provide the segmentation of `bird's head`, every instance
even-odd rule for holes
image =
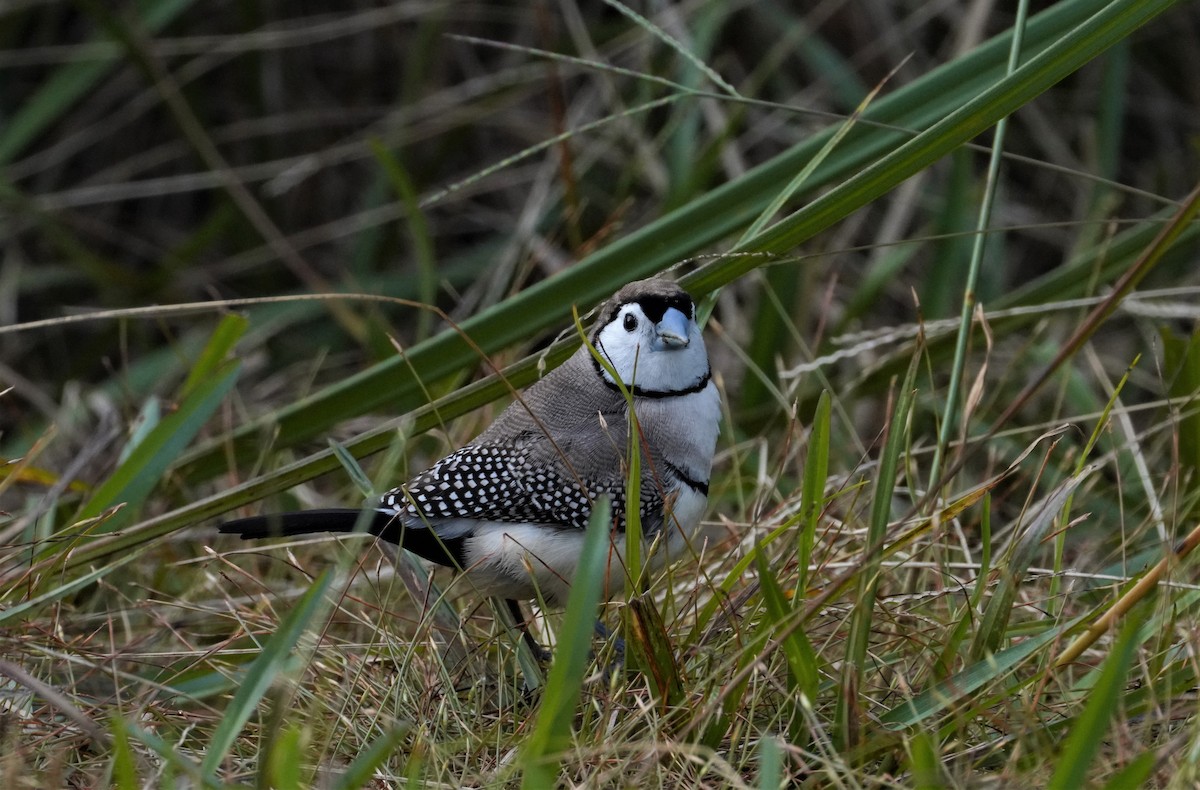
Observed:
[[[650,279],[627,284],[604,306],[592,337],[594,346],[611,364],[624,384],[639,395],[662,396],[697,391],[707,384],[710,374],[709,362],[701,331],[695,319],[696,307],[690,295],[675,283],[659,279]],[[600,373],[609,384],[613,382],[611,374],[597,366]]]

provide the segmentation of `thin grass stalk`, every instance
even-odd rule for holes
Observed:
[[[977,302],[976,293],[978,276],[987,242],[990,237],[989,229],[999,178],[1008,123],[1008,115],[997,122],[985,181],[984,192],[978,216],[961,308],[959,327],[939,431],[929,477],[931,481],[939,481],[944,454],[951,436],[957,427],[958,395],[964,373],[967,348],[970,340],[973,313]],[[1013,30],[1006,74],[1011,75],[1019,65],[1028,9],[1028,0],[1019,0]]]

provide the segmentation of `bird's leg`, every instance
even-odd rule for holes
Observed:
[[[613,637],[612,632],[604,624],[600,619],[597,619],[594,628],[596,635],[603,640],[608,640],[612,639],[614,651],[619,660],[623,660],[625,653],[625,641],[619,637]]]
[[[599,618],[595,622],[594,632],[600,639],[612,642],[612,658],[603,669],[603,676],[610,682],[623,673],[625,666],[625,653],[626,647],[624,639],[614,636]],[[593,650],[592,659],[596,659],[596,654]]]
[[[527,621],[517,600],[511,599],[505,599],[505,603],[513,618],[514,622],[521,633],[522,638],[538,660],[545,662],[551,661],[552,656],[551,651],[539,644],[529,629]]]

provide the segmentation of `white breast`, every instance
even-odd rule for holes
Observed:
[[[636,403],[637,418],[649,442],[660,450],[661,454],[677,468],[693,479],[708,482],[718,436],[721,413],[719,394],[715,384],[710,381],[706,387],[698,392],[676,397],[659,399],[639,398]]]

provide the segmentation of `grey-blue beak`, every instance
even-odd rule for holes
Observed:
[[[666,349],[683,349],[689,344],[689,317],[674,307],[667,309],[655,328],[655,339],[660,347]]]

